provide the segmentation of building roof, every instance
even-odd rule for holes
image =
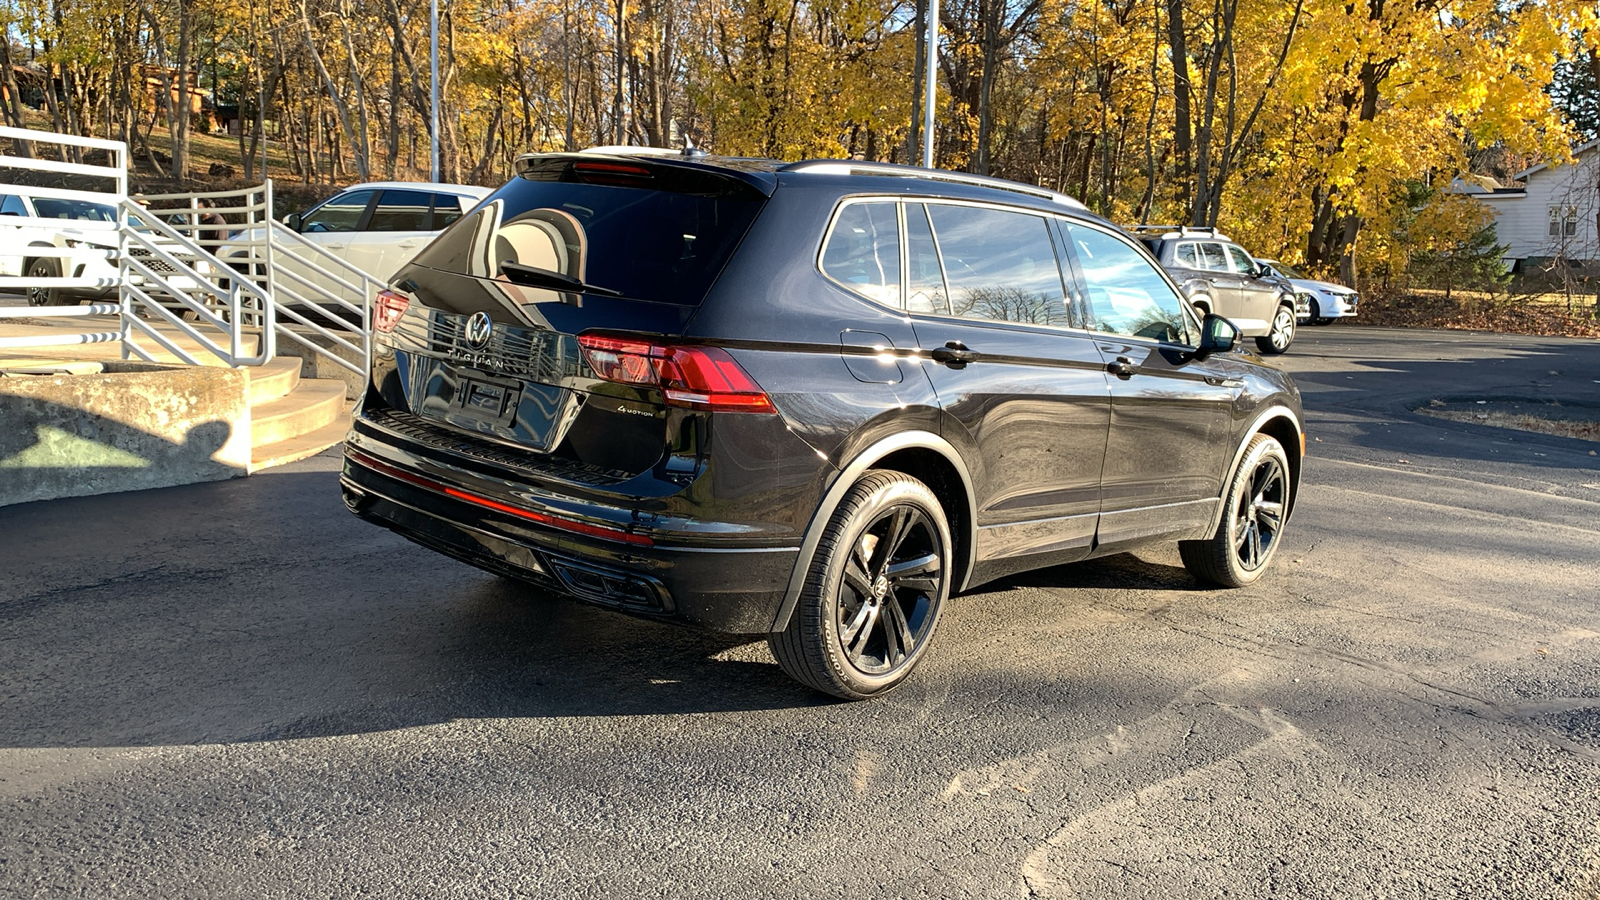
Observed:
[[[1551,163],[1546,162],[1539,164],[1517,173],[1512,176],[1513,180],[1522,181],[1533,175],[1551,167]],[[1573,156],[1577,157],[1594,150],[1600,146],[1600,139],[1595,139],[1573,148],[1572,152]]]

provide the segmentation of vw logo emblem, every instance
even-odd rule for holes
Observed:
[[[468,343],[472,348],[481,350],[488,344],[492,329],[492,321],[486,312],[478,311],[468,318],[465,328],[465,337]]]

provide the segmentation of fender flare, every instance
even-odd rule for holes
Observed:
[[[769,630],[776,633],[786,629],[796,607],[822,535],[848,491],[879,461],[893,453],[909,449],[930,450],[940,455],[956,470],[965,492],[968,510],[965,577],[969,580],[975,562],[976,536],[975,520],[976,502],[970,471],[955,448],[943,438],[931,432],[917,430],[897,433],[868,446],[840,471],[823,495],[804,534],[783,598]],[[961,585],[952,584],[952,591],[965,589],[965,579]]]
[[[1226,511],[1226,494],[1251,439],[1269,422],[1276,419],[1288,420],[1303,442],[1305,433],[1301,417],[1288,407],[1275,405],[1259,414],[1244,432],[1244,436],[1237,447],[1223,480],[1219,500],[1206,533],[1207,538],[1214,536]],[[1297,477],[1291,497],[1290,515],[1298,496],[1299,480]],[[1293,452],[1300,452],[1300,448],[1293,448]]]

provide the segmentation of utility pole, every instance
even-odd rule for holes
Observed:
[[[440,137],[440,110],[439,42],[438,38],[439,24],[438,0],[430,0],[430,56],[431,78],[430,112],[431,182],[441,182]]]
[[[933,168],[935,139],[934,122],[937,75],[937,55],[939,0],[928,0],[928,17],[927,24],[925,76],[926,80],[926,94],[922,140],[922,164],[924,168]]]

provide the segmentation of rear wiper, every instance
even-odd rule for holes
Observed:
[[[625,296],[620,292],[612,289],[590,284],[568,275],[554,271],[510,261],[500,263],[500,272],[514,284],[531,287],[566,291],[578,293],[620,298]]]

